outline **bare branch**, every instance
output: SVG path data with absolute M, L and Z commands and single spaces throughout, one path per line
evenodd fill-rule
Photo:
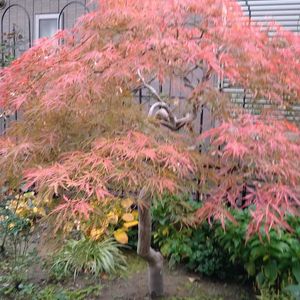
M 143 84 L 143 86 L 147 88 L 155 97 L 158 101 L 151 106 L 147 117 L 154 117 L 160 120 L 160 124 L 168 128 L 173 131 L 177 131 L 181 129 L 181 128 L 195 120 L 197 115 L 197 110 L 195 106 L 192 113 L 188 113 L 183 117 L 179 119 L 175 116 L 167 103 L 163 101 L 158 92 L 149 84 L 145 80 L 141 74 L 140 70 L 138 70 L 138 75 Z
M 137 71 L 140 81 L 141 80 L 142 82 L 144 87 L 146 87 L 155 97 L 159 102 L 164 102 L 161 98 L 157 92 L 152 86 L 147 83 L 146 82 L 142 75 L 141 74 L 140 70 Z
M 2 119 L 8 119 L 10 115 L 9 113 L 8 115 L 6 111 L 4 111 L 4 112 L 0 114 L 0 119 L 4 118 Z
M 163 110 L 167 113 L 168 117 L 167 116 L 168 121 L 172 124 L 172 126 L 176 124 L 177 120 L 176 115 L 175 117 L 173 113 L 171 110 L 168 104 L 164 102 L 155 102 L 151 107 L 148 114 L 149 117 L 153 116 L 157 117 L 161 113 L 157 114 L 157 113 L 162 110 Z M 159 110 L 158 112 L 154 114 L 155 109 L 156 109 L 159 108 Z M 167 120 L 166 119 L 165 116 L 163 119 Z

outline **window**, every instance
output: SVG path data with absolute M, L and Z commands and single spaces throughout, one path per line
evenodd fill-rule
M 50 37 L 55 34 L 58 29 L 58 20 L 59 14 L 39 14 L 35 16 L 35 40 L 45 37 Z M 62 24 L 62 19 L 61 17 L 60 23 Z

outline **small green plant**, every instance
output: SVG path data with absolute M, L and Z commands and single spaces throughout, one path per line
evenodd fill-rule
M 108 239 L 100 241 L 96 241 L 84 238 L 80 240 L 68 240 L 62 249 L 54 256 L 51 268 L 52 277 L 55 279 L 60 280 L 73 274 L 75 280 L 78 274 L 82 272 L 91 274 L 95 276 L 99 276 L 102 273 L 112 274 L 119 270 L 125 269 L 126 264 L 126 260 L 119 248 L 119 246 L 113 239 Z
M 18 256 L 16 260 L 7 258 L 7 259 L 2 261 L 0 265 L 1 274 L 0 277 L 0 299 L 12 298 L 16 300 L 19 299 L 28 299 L 26 297 L 31 295 L 34 288 L 33 284 L 29 282 L 28 277 L 28 270 L 29 266 L 36 262 L 37 257 L 35 253 L 29 253 L 24 256 Z
M 48 286 L 41 290 L 35 293 L 35 295 L 30 299 L 35 300 L 75 300 L 73 299 L 80 300 L 84 300 L 91 296 L 96 297 L 100 295 L 102 287 L 99 285 L 95 285 L 97 286 L 89 286 L 81 289 L 71 290 L 64 289 L 62 288 L 58 288 L 54 286 Z
M 285 293 L 287 292 L 277 290 L 277 291 L 273 288 L 264 288 L 260 290 L 260 295 L 256 297 L 258 298 L 256 299 L 263 300 L 297 300 L 300 298 L 295 298 L 288 293 Z
M 239 268 L 228 261 L 228 255 L 215 237 L 214 232 L 215 228 L 211 227 L 208 223 L 204 223 L 199 227 L 193 230 L 190 239 L 190 243 L 192 250 L 190 257 L 189 255 L 188 268 L 191 270 L 207 276 L 215 276 L 222 279 L 232 277 L 239 275 L 239 272 L 237 272 Z
M 38 207 L 38 202 L 33 192 L 27 192 L 18 194 L 14 191 L 8 191 L 5 187 L 0 190 L 1 203 L 0 201 L 0 254 L 11 256 L 13 255 L 15 259 L 19 256 L 23 256 L 27 254 L 30 238 L 34 229 L 34 227 L 38 220 L 46 214 L 42 207 Z
M 154 242 L 160 249 L 163 255 L 169 258 L 169 266 L 172 267 L 177 264 L 182 262 L 191 255 L 192 251 L 190 244 L 190 238 L 192 231 L 191 227 L 193 224 L 194 216 L 193 218 L 194 212 L 197 206 L 196 202 L 190 200 L 186 197 L 182 197 L 174 195 L 166 194 L 163 197 L 155 202 L 152 209 L 153 223 L 153 232 Z
M 26 46 L 26 41 L 24 38 L 21 28 L 15 24 L 13 24 L 13 28 L 11 32 L 4 32 L 3 35 L 4 40 L 2 45 L 0 45 L 0 67 L 7 66 L 9 66 L 11 63 L 16 57 L 17 52 L 22 52 L 25 50 Z
M 152 214 L 154 222 L 154 227 L 158 230 L 164 230 L 169 225 L 175 226 L 178 230 L 185 226 L 194 226 L 196 219 L 194 213 L 196 209 L 200 207 L 200 203 L 192 200 L 186 195 L 179 196 L 170 194 L 164 194 L 161 199 L 156 199 L 152 209 Z
M 4 56 L 2 60 L 2 56 L 1 54 L 0 61 L 0 66 L 3 67 L 10 65 L 10 64 L 15 58 L 11 53 L 7 51 L 8 49 L 7 45 L 3 45 L 5 46 L 0 47 L 0 53 L 3 53 Z
M 32 224 L 29 218 L 25 218 L 17 214 L 16 210 L 12 210 L 9 205 L 12 200 L 8 199 L 2 202 L 0 206 L 0 232 L 1 244 L 0 246 L 2 254 L 6 254 L 6 246 L 10 248 L 10 252 L 16 260 L 18 256 L 26 255 L 28 248 L 29 239 L 31 234 L 31 226 Z

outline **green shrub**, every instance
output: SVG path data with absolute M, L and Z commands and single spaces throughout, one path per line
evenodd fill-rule
M 300 299 L 300 284 L 298 280 L 298 284 L 293 284 L 289 285 L 283 289 L 284 292 L 291 296 L 295 299 Z
M 170 268 L 179 263 L 185 264 L 188 269 L 195 272 L 209 276 L 216 276 L 223 279 L 229 266 L 227 255 L 218 243 L 214 236 L 214 228 L 211 228 L 207 223 L 197 228 L 195 226 L 195 218 L 194 213 L 201 204 L 183 197 L 166 195 L 162 200 L 156 202 L 153 208 L 152 212 L 154 224 L 154 242 L 160 249 L 163 255 L 168 257 Z
M 136 226 L 129 229 L 127 233 L 128 237 L 128 242 L 127 246 L 131 249 L 135 251 L 136 251 L 138 242 L 138 226 Z
M 194 226 L 196 219 L 193 213 L 200 207 L 200 203 L 192 200 L 187 196 L 179 196 L 166 194 L 160 199 L 156 199 L 152 208 L 152 212 L 154 227 L 157 230 L 163 230 L 162 227 L 166 226 L 171 225 L 177 229 L 180 229 L 185 226 Z
M 214 228 L 209 225 L 208 223 L 204 223 L 202 226 L 193 230 L 190 240 L 192 251 L 187 265 L 190 270 L 194 271 L 207 276 L 215 276 L 222 279 L 226 277 L 233 277 L 232 272 L 228 272 L 229 269 L 239 269 L 228 261 L 228 256 L 217 240 L 214 235 Z M 235 275 L 239 275 L 237 272 Z
M 196 203 L 188 200 L 185 198 L 181 198 L 174 195 L 170 195 L 166 194 L 162 199 L 155 201 L 152 209 L 154 245 L 160 248 L 160 250 L 164 256 L 169 258 L 169 266 L 172 267 L 176 264 L 183 262 L 192 252 L 190 245 L 190 236 L 192 232 L 192 228 L 187 225 L 192 225 L 193 218 L 193 214 L 196 208 Z
M 271 230 L 268 237 L 261 229 L 261 237 L 256 234 L 246 241 L 247 229 L 250 219 L 250 213 L 248 209 L 231 211 L 239 225 L 227 221 L 225 232 L 219 222 L 215 222 L 211 227 L 207 222 L 198 227 L 194 226 L 194 213 L 200 204 L 183 197 L 166 195 L 161 201 L 156 201 L 152 211 L 154 225 L 153 232 L 155 246 L 159 247 L 163 255 L 169 259 L 170 266 L 180 263 L 186 265 L 188 269 L 209 276 L 216 276 L 221 278 L 230 276 L 248 278 L 255 281 L 261 293 L 261 299 L 287 299 L 300 299 L 300 218 L 289 216 L 286 220 L 294 231 L 292 232 Z
M 242 264 L 250 277 L 255 278 L 259 289 L 273 289 L 277 291 L 292 284 L 300 284 L 300 218 L 288 216 L 287 221 L 294 230 L 294 232 L 288 232 L 284 230 L 275 231 L 271 230 L 268 238 L 262 229 L 260 238 L 257 234 L 246 241 L 246 235 L 247 227 L 250 218 L 248 210 L 232 212 L 239 225 L 227 222 L 225 233 L 218 223 L 215 233 L 217 239 L 227 252 L 232 262 Z M 296 289 L 290 288 L 292 291 Z
M 51 268 L 51 272 L 54 279 L 60 280 L 72 274 L 73 274 L 75 280 L 78 274 L 82 272 L 98 276 L 102 273 L 112 274 L 120 270 L 124 270 L 126 263 L 125 258 L 119 248 L 119 245 L 114 240 L 110 239 L 99 241 L 95 241 L 88 239 L 82 239 L 80 240 L 69 240 L 63 248 L 54 256 Z
M 9 198 L 4 198 L 0 203 L 0 254 L 4 255 L 9 254 L 13 256 L 15 260 L 20 256 L 26 255 L 28 248 L 29 239 L 31 235 L 32 229 L 32 224 L 30 219 L 21 216 L 16 213 L 16 210 L 11 209 L 10 205 L 13 199 Z

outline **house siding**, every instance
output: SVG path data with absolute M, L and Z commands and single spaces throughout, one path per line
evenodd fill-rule
M 24 10 L 20 7 L 15 6 L 13 5 L 19 5 L 23 7 L 28 13 L 30 17 L 30 29 L 31 33 L 30 35 L 31 41 L 34 41 L 36 33 L 35 30 L 35 15 L 40 14 L 59 13 L 63 7 L 73 1 L 69 0 L 8 0 L 5 8 L 0 11 L 0 17 L 2 18 L 3 14 L 5 13 L 3 25 L 2 29 L 5 35 L 4 37 L 5 39 L 7 33 L 12 33 L 14 28 L 23 36 L 25 47 L 23 44 L 23 49 L 17 49 L 16 57 L 20 55 L 22 51 L 29 48 L 29 30 L 28 19 Z M 85 13 L 84 5 L 88 2 L 85 0 L 77 0 L 76 2 L 82 3 L 83 5 L 77 4 L 73 4 L 69 6 L 64 10 L 63 19 L 65 28 L 69 28 L 73 27 L 77 19 Z M 13 6 L 8 10 L 5 14 L 6 9 L 11 6 Z
M 289 30 L 295 32 L 299 32 L 300 26 L 299 22 L 300 20 L 300 0 L 238 0 L 238 2 L 241 6 L 246 16 L 250 16 L 253 22 L 267 23 L 269 21 L 274 21 Z
M 3 23 L 0 23 L 0 31 L 3 32 L 3 40 L 5 44 L 13 45 L 13 38 L 8 38 L 14 30 L 17 32 L 16 47 L 11 47 L 9 51 L 16 57 L 20 56 L 25 51 L 33 44 L 36 36 L 35 27 L 35 15 L 42 14 L 59 13 L 66 5 L 74 1 L 74 0 L 7 0 L 7 4 L 5 8 L 0 11 L 0 21 L 3 16 Z M 75 0 L 81 3 L 83 4 L 73 3 L 64 10 L 63 15 L 63 24 L 64 28 L 69 28 L 73 27 L 77 19 L 85 13 L 84 5 L 87 5 L 88 0 Z M 17 119 L 17 114 L 16 114 L 9 117 L 8 119 L 0 118 L 0 135 L 4 133 L 10 122 Z M 88 5 L 89 10 L 95 9 L 95 5 Z M 29 21 L 26 13 L 27 12 L 29 16 Z M 1 116 L 1 109 L 0 114 Z
M 286 29 L 299 35 L 300 27 L 300 0 L 237 0 L 241 7 L 245 15 L 249 17 L 253 25 L 265 26 L 267 27 L 270 22 L 274 22 L 282 26 Z M 259 114 L 261 110 L 267 107 L 270 107 L 270 102 L 264 99 L 260 99 L 253 104 L 251 93 L 240 87 L 235 87 L 231 85 L 229 81 L 225 78 L 223 82 L 223 90 L 231 94 L 233 103 L 245 109 L 250 113 Z M 284 108 L 277 110 L 278 115 L 290 121 L 300 124 L 300 104 L 289 105 L 287 109 Z M 269 35 L 273 35 L 271 31 Z

